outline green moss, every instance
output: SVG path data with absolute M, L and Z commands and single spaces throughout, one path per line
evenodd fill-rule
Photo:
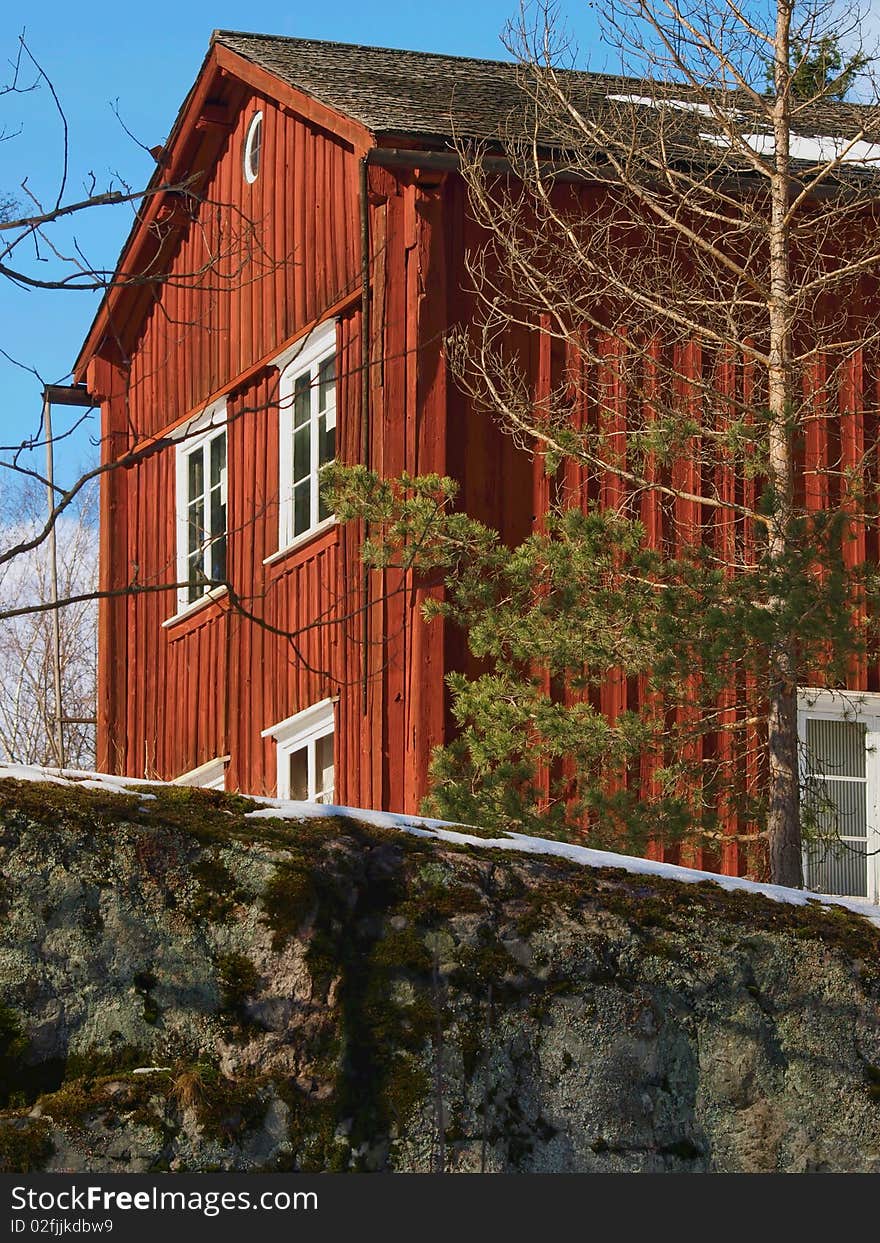
M 0 1108 L 7 1107 L 17 1108 L 33 1103 L 41 1092 L 57 1087 L 63 1080 L 65 1063 L 63 1058 L 53 1058 L 38 1062 L 29 1061 L 30 1042 L 24 1032 L 20 1019 L 14 1010 L 0 1003 Z
M 348 1141 L 336 1135 L 341 1117 L 338 1097 L 336 1091 L 318 1093 L 306 1091 L 291 1078 L 276 1085 L 277 1092 L 288 1108 L 288 1131 L 291 1148 L 289 1155 L 274 1167 L 310 1173 L 329 1172 L 343 1172 L 348 1169 L 350 1148 Z M 336 1077 L 338 1067 L 328 1068 L 332 1079 Z
M 251 960 L 239 952 L 232 952 L 221 956 L 216 961 L 217 974 L 220 987 L 221 1013 L 225 1019 L 244 1033 L 259 1027 L 247 1009 L 247 999 L 255 994 L 259 989 L 261 977 Z
M 665 1155 L 674 1156 L 684 1161 L 692 1161 L 698 1159 L 703 1155 L 701 1150 L 694 1142 L 687 1138 L 683 1138 L 663 1146 L 659 1151 Z
M 142 998 L 143 1006 L 143 1020 L 150 1025 L 156 1025 L 161 1015 L 160 1008 L 152 993 L 158 983 L 158 979 L 154 972 L 149 968 L 135 974 L 132 981 L 136 990 Z
M 299 934 L 308 918 L 313 914 L 317 901 L 317 888 L 311 870 L 297 863 L 283 863 L 278 865 L 263 894 L 263 903 L 266 921 L 273 932 L 272 947 L 276 951 L 281 949 L 289 937 Z
M 453 985 L 479 999 L 484 999 L 491 985 L 496 998 L 502 996 L 506 981 L 518 966 L 494 934 L 488 930 L 484 930 L 477 943 L 459 948 L 459 963 L 451 978 Z
M 54 829 L 61 827 L 86 832 L 117 825 L 121 820 L 138 819 L 139 796 L 119 795 L 84 789 L 75 785 L 63 786 L 50 783 L 21 781 L 6 778 L 0 784 L 0 817 L 4 824 L 13 828 L 29 824 L 41 824 Z
M 424 934 L 410 925 L 400 930 L 386 929 L 371 949 L 370 960 L 373 969 L 388 974 L 404 973 L 416 975 L 426 975 L 432 970 L 432 958 L 424 939 Z
M 213 854 L 204 856 L 193 863 L 192 874 L 197 886 L 190 908 L 194 919 L 223 924 L 228 923 L 237 905 L 247 900 L 247 894 L 237 887 L 233 875 L 222 861 Z
M 217 1078 L 196 1111 L 199 1122 L 206 1136 L 228 1143 L 238 1141 L 248 1132 L 260 1126 L 265 1119 L 270 1097 L 254 1082 Z
M 171 1083 L 168 1075 L 134 1076 L 124 1073 L 95 1078 L 88 1076 L 67 1081 L 55 1092 L 42 1095 L 39 1102 L 44 1111 L 56 1121 L 74 1128 L 81 1127 L 91 1116 L 102 1112 L 114 1119 L 126 1119 L 164 1131 L 164 1121 L 154 1112 L 153 1099 L 162 1088 L 166 1093 Z
M 668 942 L 653 938 L 643 946 L 642 953 L 643 957 L 672 961 L 680 960 L 681 955 L 676 946 Z
M 414 1056 L 401 1053 L 394 1060 L 388 1070 L 385 1086 L 385 1097 L 390 1117 L 400 1129 L 404 1127 L 417 1106 L 429 1097 L 431 1090 L 431 1077 L 428 1069 Z
M 29 1043 L 23 1032 L 21 1022 L 17 1014 L 9 1007 L 0 1003 L 0 1105 L 7 1105 L 12 1093 L 20 1088 L 24 1057 Z
M 132 800 L 64 789 L 51 795 L 50 824 L 106 840 L 106 859 L 120 842 L 143 863 L 167 904 L 181 894 L 179 912 L 210 923 L 230 920 L 236 901 L 245 900 L 219 850 L 261 847 L 272 851 L 273 874 L 259 901 L 276 951 L 300 937 L 312 977 L 314 1012 L 302 1029 L 297 1082 L 281 1092 L 290 1110 L 290 1153 L 276 1168 L 355 1169 L 359 1145 L 380 1143 L 430 1102 L 437 1026 L 461 1060 L 466 1076 L 482 1074 L 488 1012 L 536 1017 L 583 975 L 584 955 L 595 953 L 599 965 L 590 979 L 633 987 L 619 972 L 636 951 L 648 958 L 690 957 L 701 926 L 721 927 L 737 953 L 758 954 L 771 936 L 816 941 L 852 966 L 870 987 L 880 971 L 879 934 L 866 920 L 841 908 L 791 907 L 748 892 L 726 892 L 712 882 L 688 886 L 660 877 L 630 876 L 618 869 L 587 869 L 558 858 L 521 857 L 481 847 L 463 848 L 336 819 L 298 824 L 245 819 L 254 802 L 214 792 L 159 787 L 147 814 Z M 141 1050 L 71 1055 L 60 1097 L 70 1113 L 90 1108 L 156 1122 L 157 1110 L 149 1095 L 169 1096 L 173 1079 L 156 1076 L 113 1097 L 100 1083 L 157 1056 Z M 205 1101 L 195 1106 L 211 1134 L 229 1141 L 261 1120 L 272 1091 L 267 1080 L 225 1081 L 212 1070 Z M 561 912 L 581 923 L 583 935 L 571 957 L 541 963 L 542 981 L 508 954 L 498 935 L 530 938 L 558 920 Z M 247 1021 L 247 1002 L 261 982 L 255 966 L 243 953 L 218 957 L 216 965 L 223 1013 L 240 1026 Z M 20 1086 L 27 1046 L 13 1011 L 0 1012 L 0 1048 L 7 1084 Z M 147 967 L 134 978 L 148 1020 L 159 1020 L 154 972 Z M 435 986 L 433 945 L 439 942 L 444 971 L 455 961 L 452 973 Z M 867 1093 L 880 1102 L 880 1072 L 867 1075 Z M 333 986 L 334 1007 L 319 1007 Z M 30 803 L 18 816 L 20 825 L 32 816 Z M 69 805 L 67 820 L 55 809 Z
M 42 1119 L 25 1118 L 0 1118 L 0 1173 L 27 1173 L 41 1170 L 55 1151 L 48 1122 Z
M 81 1079 L 92 1082 L 100 1077 L 126 1073 L 137 1067 L 149 1064 L 151 1053 L 140 1046 L 123 1045 L 117 1048 L 104 1050 L 92 1048 L 78 1052 L 69 1053 L 65 1064 L 64 1081 Z
M 486 904 L 481 892 L 474 884 L 458 884 L 431 886 L 421 891 L 419 899 L 425 920 L 433 921 L 453 918 L 459 915 L 484 912 Z

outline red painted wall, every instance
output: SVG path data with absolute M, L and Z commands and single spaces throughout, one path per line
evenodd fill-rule
M 115 324 L 120 345 L 92 363 L 91 380 L 105 396 L 103 453 L 108 463 L 193 415 L 210 398 L 225 392 L 229 421 L 228 573 L 248 617 L 228 599 L 210 603 L 169 627 L 161 625 L 175 613 L 174 591 L 166 588 L 102 601 L 100 622 L 99 765 L 113 772 L 170 778 L 228 753 L 227 788 L 274 793 L 275 747 L 260 731 L 327 696 L 337 697 L 337 798 L 352 805 L 416 811 L 425 792 L 431 751 L 450 731 L 442 675 L 469 665 L 462 636 L 420 618 L 425 593 L 390 570 L 370 572 L 366 646 L 358 529 L 335 527 L 268 567 L 262 562 L 277 549 L 278 425 L 275 369 L 264 360 L 333 310 L 339 315 L 338 451 L 345 462 L 362 461 L 362 329 L 358 160 L 354 146 L 258 95 L 237 89 L 232 126 L 221 141 L 198 216 L 186 225 L 172 257 L 171 280 L 158 283 L 145 314 Z M 383 474 L 438 471 L 460 479 L 462 506 L 517 541 L 542 521 L 553 483 L 484 416 L 471 410 L 448 376 L 443 357 L 443 333 L 472 315 L 463 256 L 480 241 L 458 176 L 425 178 L 372 167 L 368 185 L 372 300 L 368 376 L 370 403 L 369 465 Z M 174 447 L 170 444 L 130 468 L 107 471 L 102 492 L 102 587 L 107 591 L 166 583 L 175 575 Z M 877 438 L 878 364 L 858 353 L 830 393 L 819 363 L 812 378 L 818 411 L 804 443 L 803 494 L 817 507 L 834 494 L 836 472 Z M 671 509 L 646 492 L 639 501 L 640 516 L 656 540 L 712 539 L 720 550 L 750 537 L 733 518 L 680 501 Z M 589 383 L 625 457 L 629 405 L 612 340 Z M 750 368 L 733 359 L 710 360 L 686 344 L 676 366 L 685 377 L 716 367 L 729 390 L 747 398 L 755 383 Z M 538 331 L 512 341 L 529 367 L 536 393 L 546 392 L 564 363 Z M 621 476 L 590 477 L 568 465 L 560 482 L 583 496 L 617 503 L 626 492 Z M 247 123 L 258 106 L 265 116 L 262 172 L 252 187 L 241 176 L 241 154 Z M 641 703 L 645 687 L 612 675 L 597 698 L 609 716 Z M 741 827 L 729 817 L 730 839 L 715 856 L 690 855 L 686 862 L 737 872 L 744 864 L 732 835 Z M 714 469 L 719 490 L 748 504 L 755 483 L 736 479 L 720 459 Z M 880 553 L 874 527 L 857 530 L 851 556 Z M 880 670 L 853 669 L 852 686 L 878 689 Z M 700 445 L 675 468 L 682 483 L 698 468 Z M 216 278 L 202 272 L 231 237 Z M 650 765 L 627 779 L 650 783 Z

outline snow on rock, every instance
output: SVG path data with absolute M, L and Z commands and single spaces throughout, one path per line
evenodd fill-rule
M 467 833 L 468 826 L 453 825 L 442 820 L 326 804 L 318 804 L 248 795 L 258 806 L 245 818 L 299 821 L 326 818 L 348 818 L 379 828 L 399 830 L 418 836 L 456 844 L 565 858 L 580 865 L 596 868 L 618 868 L 633 874 L 661 877 L 685 883 L 712 882 L 729 891 L 743 890 L 761 895 L 775 901 L 796 905 L 818 902 L 824 905 L 837 905 L 862 915 L 880 928 L 880 906 L 863 899 L 827 895 L 724 875 L 512 832 L 493 838 Z M 146 792 L 143 787 L 157 787 L 165 783 L 84 771 L 6 764 L 0 764 L 0 778 L 59 784 L 111 793 L 137 795 L 142 799 L 157 797 Z
M 0 763 L 0 779 L 7 778 L 32 782 L 37 781 L 71 787 L 75 786 L 100 792 L 127 795 L 137 794 L 144 799 L 155 799 L 156 795 L 138 788 L 157 783 L 131 778 L 122 778 L 82 770 L 53 768 L 21 765 L 9 763 Z

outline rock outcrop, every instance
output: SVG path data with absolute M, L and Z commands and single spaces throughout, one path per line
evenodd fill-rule
M 0 1167 L 8 1171 L 292 1170 L 497 1171 L 880 1171 L 880 931 L 865 919 L 844 909 L 782 904 L 757 895 L 473 846 L 463 847 L 343 818 L 299 823 L 248 818 L 252 801 L 207 791 L 159 787 L 130 795 L 0 781 L 0 910 Z

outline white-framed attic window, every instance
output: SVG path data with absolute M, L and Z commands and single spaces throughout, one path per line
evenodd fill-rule
M 333 516 L 320 496 L 319 482 L 321 468 L 333 460 L 336 454 L 336 322 L 334 318 L 321 324 L 305 340 L 291 348 L 277 363 L 281 368 L 279 386 L 279 552 L 332 523 Z
M 186 611 L 204 598 L 224 588 L 227 556 L 227 434 L 225 401 L 220 401 L 175 432 L 176 446 L 177 613 Z
M 277 762 L 277 798 L 330 804 L 334 801 L 335 785 L 334 740 L 334 700 L 327 698 L 261 732 L 263 737 L 270 737 L 276 742 Z
M 865 898 L 876 903 L 880 900 L 880 694 L 806 688 L 798 692 L 798 717 L 805 884 L 815 892 Z
M 263 113 L 260 109 L 253 115 L 249 123 L 246 134 L 242 158 L 244 178 L 249 184 L 253 184 L 259 175 L 262 151 L 263 129 Z

